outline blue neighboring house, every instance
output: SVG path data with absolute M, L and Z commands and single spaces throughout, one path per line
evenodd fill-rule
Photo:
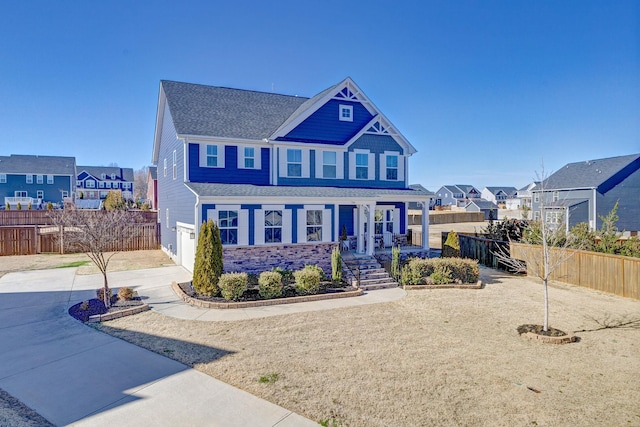
M 134 173 L 132 168 L 109 167 L 97 166 L 77 166 L 77 187 L 78 199 L 85 200 L 104 200 L 109 191 L 119 191 L 125 200 L 133 200 L 134 178 Z
M 345 228 L 355 252 L 371 254 L 383 240 L 378 237 L 407 234 L 408 202 L 420 202 L 428 217 L 428 206 L 433 194 L 421 186 L 408 184 L 408 158 L 417 151 L 349 77 L 311 98 L 162 80 L 160 86 L 152 162 L 157 168 L 158 215 L 162 225 L 161 246 L 177 262 L 192 272 L 200 224 L 210 218 L 218 223 L 223 241 L 226 270 L 259 271 L 273 267 L 294 260 L 301 266 L 307 263 L 326 265 L 330 260 L 330 253 Z M 423 249 L 428 250 L 428 223 L 423 228 Z
M 11 209 L 16 209 L 19 203 L 22 209 L 27 209 L 30 204 L 33 209 L 45 207 L 46 203 L 50 202 L 61 205 L 65 200 L 72 200 L 76 185 L 76 162 L 74 157 L 26 155 L 13 155 L 7 156 L 0 156 L 0 195 L 3 199 L 4 206 L 9 205 Z
M 617 225 L 619 229 L 636 234 L 640 229 L 640 153 L 629 155 L 570 163 L 561 168 L 531 190 L 533 218 L 539 220 L 543 218 L 549 222 L 564 225 L 567 230 L 581 222 L 586 222 L 591 230 L 599 229 L 602 224 L 600 217 L 608 214 L 618 202 L 617 214 L 619 218 Z

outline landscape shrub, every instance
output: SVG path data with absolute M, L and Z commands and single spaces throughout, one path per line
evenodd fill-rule
M 247 289 L 248 279 L 247 273 L 226 273 L 221 275 L 218 281 L 218 287 L 219 287 L 223 298 L 227 300 L 238 300 Z
M 324 275 L 323 271 L 320 267 L 312 265 L 307 265 L 300 270 L 298 270 L 293 273 L 295 281 L 296 292 L 300 295 L 306 295 L 315 294 L 318 292 L 320 283 Z
M 394 280 L 399 280 L 401 276 L 401 262 L 400 257 L 401 251 L 399 246 L 393 246 L 392 249 L 391 270 L 391 274 Z
M 200 229 L 199 238 L 196 253 L 192 284 L 197 293 L 210 296 L 215 296 L 219 294 L 218 280 L 223 271 L 223 252 L 219 229 L 210 218 L 207 222 L 203 223 Z
M 281 276 L 283 285 L 290 285 L 295 282 L 294 281 L 293 272 L 290 270 L 284 269 L 280 267 L 277 267 L 271 271 L 278 272 Z
M 447 238 L 443 247 L 442 252 L 442 258 L 449 257 L 460 257 L 460 246 L 458 234 L 453 230 L 448 233 Z
M 457 258 L 435 258 L 431 259 L 411 258 L 405 265 L 402 270 L 401 284 L 406 285 L 418 285 L 428 283 L 440 284 L 457 283 L 477 283 L 479 276 L 479 269 L 478 262 L 474 260 Z M 445 280 L 449 281 L 442 283 Z
M 267 271 L 260 274 L 258 278 L 259 292 L 260 297 L 267 299 L 275 298 L 281 296 L 283 290 L 282 275 L 277 272 L 273 271 Z
M 342 280 L 342 258 L 341 253 L 339 247 L 335 247 L 332 251 L 331 259 L 332 273 L 332 282 L 336 284 L 340 283 Z
M 120 300 L 127 301 L 133 299 L 134 293 L 133 289 L 128 287 L 122 287 L 124 288 L 120 288 L 117 295 Z
M 104 302 L 105 301 L 104 294 L 104 287 L 103 287 L 96 289 L 96 295 L 99 300 Z M 110 289 L 108 289 L 108 298 L 111 299 L 112 297 L 112 290 Z

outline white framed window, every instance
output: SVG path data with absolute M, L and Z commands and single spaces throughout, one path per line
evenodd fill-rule
M 374 216 L 374 224 L 375 234 L 383 234 L 383 232 L 394 233 L 394 209 L 376 209 Z
M 86 180 L 85 183 L 85 188 L 95 188 L 95 181 L 91 180 Z
M 32 184 L 33 182 L 33 175 L 29 174 L 27 174 L 26 177 L 26 183 L 28 184 Z
M 261 169 L 261 148 L 252 146 L 237 146 L 237 169 Z
M 28 197 L 28 195 L 27 191 L 15 191 L 14 193 L 14 197 Z
M 6 183 L 7 181 L 7 175 L 5 174 L 0 174 L 0 183 Z
M 553 194 L 553 201 L 555 202 L 559 200 L 559 193 L 558 191 L 554 191 Z
M 111 179 L 114 180 L 116 179 L 116 174 L 114 173 L 111 174 Z
M 253 147 L 244 147 L 243 151 L 244 153 L 244 168 L 253 169 L 255 166 L 255 148 Z
M 68 196 L 68 192 L 66 191 L 62 191 L 61 194 L 62 194 L 62 198 L 67 198 Z
M 163 176 L 166 177 L 167 175 L 167 160 L 165 157 L 164 161 Z
M 36 183 L 39 184 L 43 184 L 44 180 L 44 179 L 43 175 L 37 175 L 36 178 Z
M 98 184 L 98 188 L 105 188 L 105 183 L 103 181 L 99 181 Z
M 395 181 L 399 179 L 398 168 L 398 155 L 386 155 L 386 180 L 390 180 Z
M 353 122 L 353 106 L 349 105 L 344 105 L 340 104 L 339 107 L 339 119 L 340 121 L 344 121 Z
M 223 245 L 238 245 L 238 210 L 220 210 L 218 213 L 218 226 L 220 231 L 221 239 Z
M 337 178 L 337 153 L 333 151 L 322 151 L 322 178 Z
M 537 203 L 540 201 L 540 196 L 539 192 L 534 192 L 533 195 L 533 200 L 536 204 Z
M 323 217 L 323 210 L 306 210 L 306 242 L 322 241 Z
M 111 188 L 111 182 L 105 182 L 105 188 Z
M 103 199 L 107 197 L 108 193 L 109 192 L 104 191 L 100 191 L 99 194 L 101 199 Z
M 545 219 L 547 223 L 552 224 L 561 224 L 563 219 L 563 212 L 558 210 L 550 210 L 545 213 Z
M 287 149 L 287 177 L 302 177 L 302 149 Z
M 283 210 L 281 210 L 264 210 L 264 243 L 282 243 Z
M 53 175 L 47 175 L 47 184 L 52 184 L 54 183 L 54 179 Z
M 172 163 L 173 178 L 174 180 L 177 179 L 177 150 L 174 150 L 173 153 L 173 165 Z
M 44 197 L 44 191 L 42 190 L 38 190 L 37 193 L 37 198 L 39 199 L 43 199 Z
M 106 179 L 106 173 L 102 173 L 101 175 L 101 179 L 103 180 Z
M 369 162 L 368 164 L 369 157 L 367 153 L 356 153 L 355 158 L 355 165 L 356 179 L 368 179 L 368 174 Z

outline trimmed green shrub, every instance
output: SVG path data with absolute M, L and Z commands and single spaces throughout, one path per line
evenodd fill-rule
M 134 292 L 132 288 L 127 287 L 123 287 L 118 290 L 118 294 L 117 295 L 120 300 L 122 300 L 127 301 L 132 299 L 134 294 Z
M 238 300 L 247 289 L 248 278 L 247 273 L 225 273 L 220 276 L 218 282 L 218 287 L 219 287 L 223 298 L 227 300 Z
M 392 247 L 391 273 L 394 280 L 399 280 L 401 276 L 401 272 L 400 257 L 401 251 L 399 246 L 394 246 L 396 247 Z
M 271 271 L 273 271 L 279 273 L 282 277 L 282 281 L 283 285 L 290 285 L 294 283 L 294 279 L 292 270 L 283 269 L 280 267 L 276 267 L 276 268 Z
M 223 270 L 223 255 L 222 246 L 219 229 L 211 219 L 202 225 L 200 231 L 194 266 L 194 271 L 192 283 L 196 292 L 203 295 L 214 296 L 219 294 L 218 282 Z
M 17 210 L 22 210 L 22 206 L 20 202 L 18 202 L 17 205 Z
M 447 238 L 444 245 L 442 249 L 442 258 L 451 257 L 460 257 L 460 247 L 458 234 L 453 230 L 448 233 Z
M 429 259 L 413 258 L 406 263 L 402 270 L 401 283 L 404 285 L 419 285 L 428 282 L 437 284 L 460 283 L 477 283 L 479 276 L 479 269 L 478 262 L 474 260 L 457 258 L 439 258 Z M 446 279 L 447 283 L 442 283 Z
M 275 298 L 281 296 L 283 290 L 282 275 L 277 272 L 273 271 L 267 271 L 260 274 L 258 278 L 259 292 L 260 297 L 267 299 Z
M 53 206 L 52 202 L 48 202 L 47 205 L 46 209 L 49 211 L 53 210 Z
M 319 286 L 324 274 L 322 269 L 320 267 L 312 265 L 307 265 L 302 269 L 294 272 L 296 292 L 300 295 L 316 294 L 319 290 Z
M 335 247 L 332 251 L 331 257 L 332 275 L 332 281 L 335 285 L 342 281 L 342 260 L 341 253 L 339 247 Z

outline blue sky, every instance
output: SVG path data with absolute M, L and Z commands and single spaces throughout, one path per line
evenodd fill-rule
M 137 169 L 150 163 L 160 79 L 166 79 L 311 97 L 349 75 L 419 151 L 410 159 L 410 180 L 434 191 L 444 184 L 471 184 L 477 186 L 523 186 L 532 180 L 543 162 L 548 172 L 571 162 L 640 152 L 640 1 L 332 1 L 183 1 L 179 2 L 93 1 L 25 1 L 12 1 L 3 5 L 3 24 L 0 28 L 0 154 L 73 155 L 80 166 L 116 164 Z

